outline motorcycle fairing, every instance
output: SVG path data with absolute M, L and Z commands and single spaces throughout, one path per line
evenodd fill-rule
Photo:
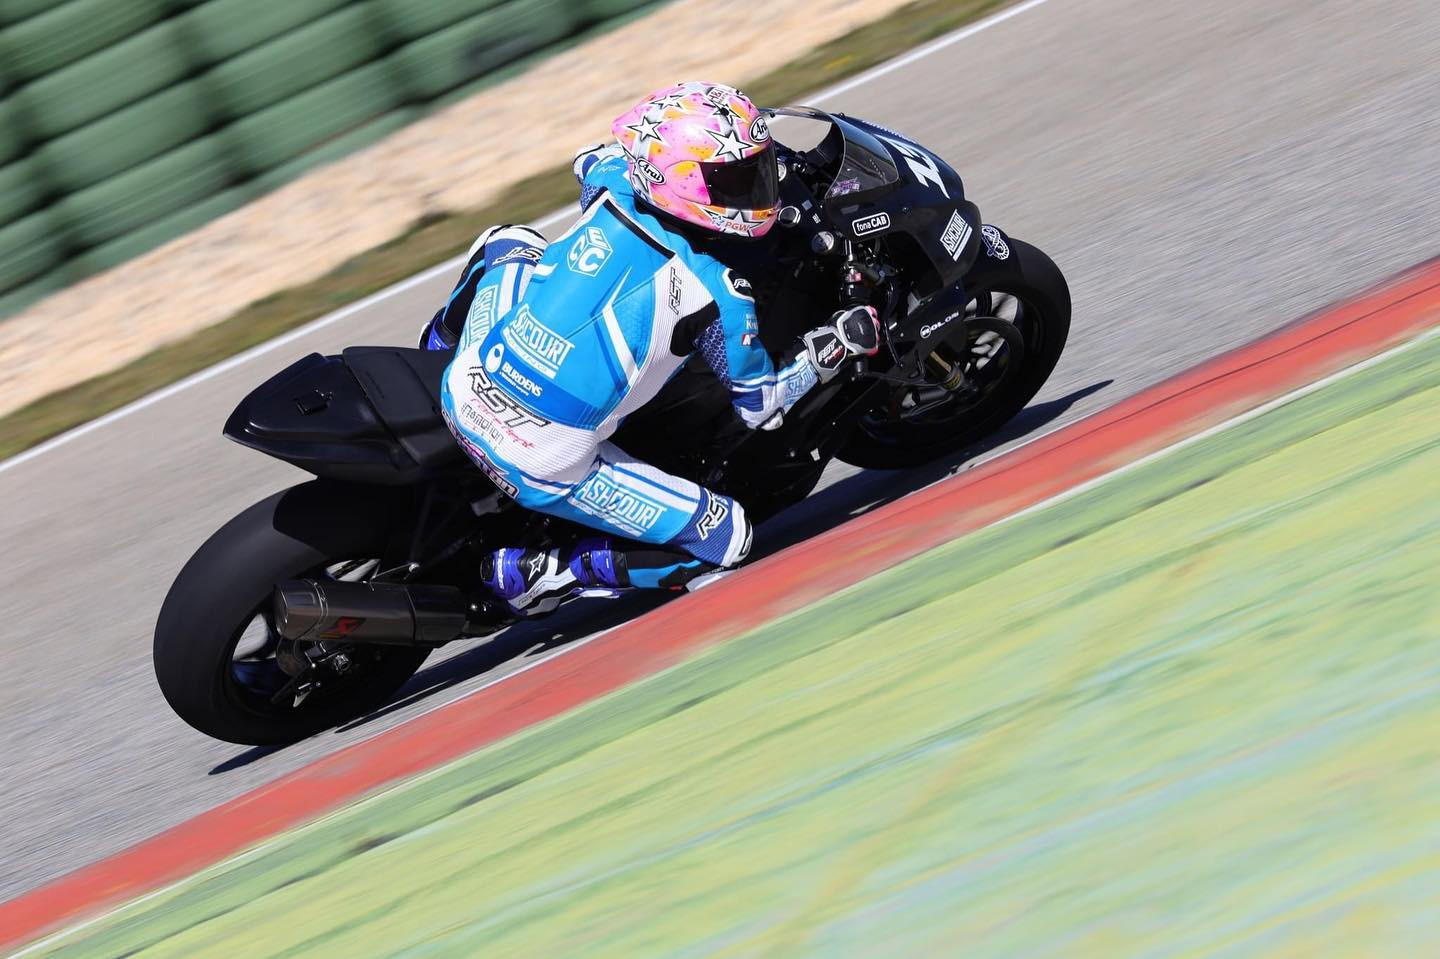
M 450 358 L 448 353 L 391 347 L 351 347 L 340 356 L 307 355 L 253 390 L 237 407 L 225 424 L 224 435 L 240 444 L 275 457 L 321 477 L 387 485 L 409 485 L 425 477 L 469 465 L 440 416 L 439 383 Z

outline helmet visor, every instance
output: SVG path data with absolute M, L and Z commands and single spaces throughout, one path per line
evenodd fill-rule
M 769 209 L 777 205 L 779 198 L 779 179 L 775 149 L 768 147 L 761 152 L 738 161 L 718 162 L 703 162 L 699 165 L 712 205 L 749 210 Z

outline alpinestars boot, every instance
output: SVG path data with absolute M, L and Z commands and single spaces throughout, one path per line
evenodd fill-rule
M 615 595 L 631 586 L 625 567 L 625 555 L 613 549 L 609 540 L 595 538 L 581 541 L 570 552 L 568 558 L 562 560 L 560 550 L 502 548 L 485 557 L 480 570 L 482 582 L 516 612 L 528 616 L 551 611 L 572 595 L 583 592 L 587 595 Z
M 551 611 L 576 590 L 579 584 L 568 563 L 561 560 L 559 550 L 544 551 L 532 549 L 501 548 L 482 559 L 480 573 L 482 582 L 517 613 L 528 616 Z

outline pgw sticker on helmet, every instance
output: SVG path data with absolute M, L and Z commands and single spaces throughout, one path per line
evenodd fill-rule
M 576 239 L 567 252 L 567 265 L 570 270 L 585 276 L 595 276 L 603 267 L 612 253 L 612 249 L 602 230 L 594 226 L 585 228 Z

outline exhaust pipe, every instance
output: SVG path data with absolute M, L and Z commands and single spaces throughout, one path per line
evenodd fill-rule
M 306 580 L 279 581 L 274 590 L 274 621 L 277 631 L 286 639 L 305 642 L 334 641 L 408 646 L 444 644 L 463 635 L 469 618 L 469 607 L 460 588 L 438 585 Z

